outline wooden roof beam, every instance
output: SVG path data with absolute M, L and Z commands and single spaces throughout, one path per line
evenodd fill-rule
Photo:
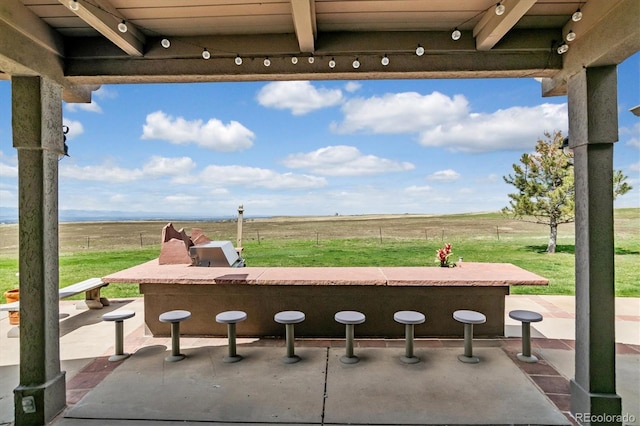
M 501 2 L 505 7 L 505 11 L 503 15 L 497 15 L 495 12 L 495 7 L 490 7 L 485 13 L 483 17 L 474 28 L 473 34 L 476 39 L 476 48 L 479 50 L 490 50 L 503 38 L 536 2 L 536 0 L 504 0 Z
M 79 17 L 130 56 L 144 56 L 144 49 L 145 37 L 134 25 L 129 22 L 126 23 L 128 30 L 124 33 L 118 30 L 118 24 L 126 20 L 106 1 L 95 1 L 96 5 L 84 0 L 59 0 L 59 2 L 67 7 Z M 70 8 L 71 3 L 78 8 L 76 10 Z
M 300 52 L 309 53 L 313 53 L 315 49 L 315 41 L 317 34 L 317 29 L 315 13 L 315 0 L 291 0 L 292 12 L 292 16 L 298 42 L 300 48 Z

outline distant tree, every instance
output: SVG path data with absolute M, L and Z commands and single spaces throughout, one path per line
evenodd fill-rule
M 561 149 L 563 138 L 561 131 L 556 131 L 553 135 L 548 132 L 544 133 L 545 139 L 538 139 L 534 153 L 529 154 L 525 153 L 520 159 L 520 164 L 513 164 L 514 174 L 503 177 L 505 182 L 514 186 L 518 189 L 517 193 L 508 194 L 510 199 L 509 206 L 502 209 L 502 213 L 517 219 L 549 226 L 550 232 L 547 253 L 552 253 L 556 251 L 557 231 L 559 224 L 575 222 L 575 198 L 574 179 L 572 154 L 566 156 Z M 614 174 L 613 184 L 614 198 L 627 192 L 633 188 L 625 182 L 627 178 L 618 169 Z

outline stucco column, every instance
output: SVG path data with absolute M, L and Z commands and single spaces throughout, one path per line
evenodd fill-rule
M 39 77 L 14 77 L 12 79 L 12 115 L 13 145 L 18 151 L 19 205 L 19 260 L 20 318 L 20 384 L 14 391 L 15 425 L 42 425 L 54 418 L 66 405 L 65 373 L 60 370 L 59 333 L 59 303 L 58 220 L 58 155 L 63 152 L 62 117 L 62 88 L 48 79 Z
M 576 198 L 575 244 L 576 298 L 576 323 L 575 378 L 571 380 L 571 412 L 580 423 L 589 424 L 587 415 L 609 415 L 612 420 L 621 413 L 621 399 L 616 393 L 615 342 L 614 241 L 613 205 L 613 143 L 618 140 L 617 99 L 617 75 L 616 66 L 604 66 L 584 69 L 569 80 L 569 145 L 573 148 Z

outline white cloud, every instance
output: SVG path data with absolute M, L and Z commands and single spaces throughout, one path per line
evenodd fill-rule
M 437 171 L 433 173 L 426 178 L 429 180 L 443 182 L 450 182 L 455 181 L 460 179 L 461 175 L 457 172 L 451 169 L 447 169 L 445 170 Z
M 80 121 L 63 118 L 63 125 L 68 127 L 70 129 L 66 135 L 67 141 L 73 139 L 78 136 L 84 133 L 84 129 L 82 124 Z
M 350 92 L 348 93 L 353 93 L 359 90 L 362 86 L 359 82 L 350 81 L 345 84 L 345 91 Z
M 109 182 L 123 183 L 135 181 L 141 179 L 144 175 L 143 171 L 139 169 L 128 169 L 117 166 L 103 165 L 81 167 L 75 164 L 63 163 L 60 167 L 59 173 L 61 178 L 65 178 L 86 181 Z
M 427 194 L 432 192 L 433 190 L 434 189 L 430 186 L 419 186 L 413 185 L 404 189 L 404 192 L 411 195 L 412 196 L 418 196 Z
M 99 89 L 93 92 L 93 96 L 98 98 L 101 99 L 113 99 L 118 97 L 118 96 L 117 92 L 112 90 L 106 86 L 102 85 Z
M 143 171 L 145 175 L 156 176 L 179 175 L 186 175 L 196 167 L 196 163 L 189 157 L 171 158 L 157 156 L 153 156 L 143 167 Z
M 340 104 L 343 100 L 342 90 L 336 89 L 317 88 L 308 81 L 280 81 L 270 83 L 261 88 L 257 96 L 258 101 L 261 106 L 278 109 L 289 109 L 293 115 L 303 115 L 315 110 Z
M 290 155 L 284 159 L 283 164 L 290 168 L 301 168 L 308 169 L 314 173 L 332 176 L 359 176 L 380 174 L 384 173 L 411 170 L 415 168 L 414 164 L 407 162 L 400 162 L 371 155 L 365 155 L 355 147 L 342 145 L 340 146 L 328 146 L 309 153 L 299 153 Z
M 624 135 L 629 134 L 632 136 L 627 140 L 626 145 L 628 145 L 640 149 L 640 122 L 634 124 L 634 125 L 631 129 L 622 127 L 620 130 L 620 134 Z
M 640 172 L 640 162 L 638 162 L 633 164 L 632 164 L 628 167 L 630 171 L 636 172 Z
M 84 111 L 88 112 L 99 113 L 103 113 L 102 109 L 98 103 L 94 99 L 89 103 L 69 103 L 65 104 L 65 109 L 70 112 Z
M 236 121 L 231 121 L 226 125 L 219 120 L 214 118 L 209 119 L 206 123 L 199 119 L 189 121 L 181 117 L 175 118 L 160 111 L 156 111 L 147 115 L 146 122 L 143 126 L 143 132 L 142 139 L 153 139 L 164 140 L 174 144 L 189 144 L 193 143 L 204 148 L 227 152 L 240 151 L 249 148 L 253 145 L 254 133 Z
M 566 104 L 550 104 L 547 103 L 532 107 L 513 107 L 506 109 L 502 109 L 490 114 L 471 114 L 465 119 L 454 123 L 440 124 L 420 133 L 420 143 L 425 146 L 444 147 L 454 152 L 483 152 L 499 150 L 519 150 L 531 148 L 542 135 L 544 131 L 562 130 L 566 134 L 568 123 Z
M 235 166 L 224 166 L 210 165 L 199 175 L 204 185 L 222 186 L 231 185 L 241 185 L 247 187 L 260 187 L 274 190 L 287 189 L 299 189 L 318 188 L 326 186 L 327 182 L 324 178 L 307 175 L 288 173 L 279 173 L 273 170 L 267 169 L 234 165 Z
M 471 111 L 467 99 L 462 95 L 448 96 L 438 92 L 425 95 L 414 92 L 405 92 L 367 98 L 355 98 L 346 102 L 342 108 L 344 116 L 342 123 L 331 123 L 331 129 L 339 133 L 354 133 L 358 132 L 384 134 L 416 134 L 421 145 L 432 147 L 443 147 L 452 152 L 482 152 L 500 150 L 519 150 L 531 148 L 544 131 L 562 130 L 566 132 L 568 124 L 566 103 L 558 104 L 547 103 L 530 107 L 514 107 L 498 110 L 492 113 L 475 113 Z
M 17 178 L 18 174 L 17 157 L 9 157 L 5 155 L 1 150 L 0 152 L 0 177 Z
M 445 122 L 455 122 L 468 116 L 468 101 L 461 95 L 457 95 L 452 98 L 438 92 L 427 95 L 422 95 L 415 92 L 404 92 L 393 94 L 386 94 L 380 97 L 376 96 L 369 98 L 355 98 L 346 102 L 342 108 L 344 119 L 342 123 L 332 123 L 332 129 L 337 132 L 344 133 L 362 132 L 391 134 L 404 133 L 414 133 Z

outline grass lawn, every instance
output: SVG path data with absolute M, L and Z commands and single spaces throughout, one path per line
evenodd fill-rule
M 243 236 L 244 257 L 249 266 L 435 266 L 435 251 L 446 242 L 453 244 L 453 258 L 463 257 L 465 261 L 511 263 L 550 279 L 550 286 L 513 286 L 510 291 L 515 294 L 545 294 L 574 295 L 574 241 L 572 224 L 560 227 L 557 253 L 545 254 L 548 230 L 545 226 L 509 220 L 496 213 L 479 215 L 427 216 L 414 215 L 252 219 L 245 221 Z M 123 222 L 119 223 L 65 223 L 60 225 L 60 283 L 62 287 L 92 277 L 101 277 L 155 258 L 159 255 L 159 240 L 164 222 Z M 640 274 L 640 209 L 617 209 L 615 231 L 616 296 L 640 297 L 640 285 L 636 279 Z M 0 294 L 9 289 L 18 287 L 17 225 L 0 225 Z M 236 241 L 236 221 L 173 224 L 186 229 L 200 228 L 212 239 Z M 102 290 L 107 298 L 139 296 L 137 285 L 113 284 Z

